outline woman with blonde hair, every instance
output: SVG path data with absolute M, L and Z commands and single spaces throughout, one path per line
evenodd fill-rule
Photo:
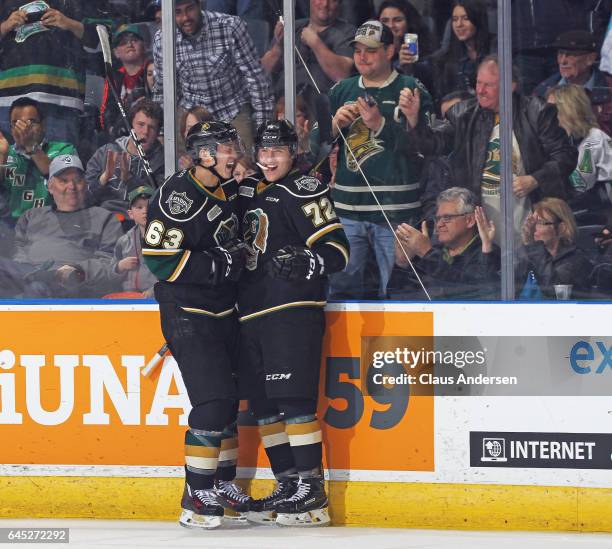
M 609 208 L 612 200 L 612 153 L 611 138 L 599 128 L 590 100 L 583 87 L 572 84 L 551 88 L 546 95 L 547 102 L 556 104 L 558 112 L 558 121 L 577 147 L 579 153 L 577 167 L 569 178 L 578 196 L 570 202 L 575 209 L 600 209 L 604 207 Z
M 580 297 L 586 295 L 589 289 L 589 277 L 593 266 L 583 253 L 576 247 L 577 229 L 574 216 L 566 201 L 556 198 L 544 198 L 533 206 L 533 211 L 524 222 L 521 235 L 523 244 L 518 272 L 521 284 L 527 280 L 531 285 L 536 282 L 543 298 L 555 298 L 554 285 L 573 285 L 572 297 Z

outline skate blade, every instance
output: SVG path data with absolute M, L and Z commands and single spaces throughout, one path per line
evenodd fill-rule
M 250 511 L 246 514 L 246 518 L 248 522 L 257 524 L 266 525 L 272 525 L 276 523 L 276 513 L 273 511 L 268 511 L 258 512 Z
M 219 516 L 205 515 L 200 515 L 196 514 L 191 511 L 183 509 L 178 523 L 183 527 L 195 529 L 214 529 L 220 527 L 223 521 L 223 517 Z
M 235 524 L 248 524 L 247 517 L 247 512 L 239 512 L 226 508 L 225 513 L 223 519 L 228 520 Z
M 308 512 L 291 514 L 285 513 L 278 513 L 276 520 L 276 524 L 280 526 L 317 527 L 328 526 L 331 522 L 327 507 L 314 510 Z

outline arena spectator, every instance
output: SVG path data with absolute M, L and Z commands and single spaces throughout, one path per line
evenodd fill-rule
M 603 0 L 512 0 L 511 5 L 512 45 L 515 63 L 518 67 L 521 75 L 520 90 L 523 94 L 531 94 L 536 86 L 556 70 L 557 66 L 554 45 L 555 39 L 563 33 L 577 29 L 594 32 L 596 41 L 599 45 L 610 16 L 609 8 Z
M 148 203 L 150 198 L 156 192 L 153 188 L 146 186 L 139 186 L 130 192 L 128 196 L 129 206 L 127 213 L 129 217 L 136 225 L 125 234 L 120 237 L 115 245 L 111 271 L 117 277 L 124 292 L 142 292 L 145 297 L 153 297 L 153 286 L 158 280 L 149 270 L 142 258 L 142 240 L 146 226 L 147 220 Z
M 528 285 L 537 284 L 543 298 L 555 299 L 554 285 L 572 285 L 572 298 L 583 298 L 589 295 L 590 277 L 593 266 L 580 250 L 575 247 L 577 229 L 573 214 L 566 201 L 556 198 L 546 198 L 534 205 L 534 212 L 527 217 L 522 228 L 521 235 L 523 246 L 517 271 L 517 291 L 522 293 L 526 280 L 531 279 Z
M 245 23 L 238 17 L 201 10 L 198 0 L 175 0 L 177 92 L 178 105 L 186 110 L 196 105 L 204 106 L 216 119 L 232 123 L 248 147 L 252 146 L 253 122 L 258 125 L 271 118 L 273 107 L 273 102 L 268 79 L 261 66 Z M 154 100 L 162 103 L 163 84 L 161 30 L 156 33 L 153 50 L 156 78 Z
M 27 209 L 48 205 L 51 201 L 47 187 L 50 160 L 59 155 L 71 155 L 77 152 L 72 144 L 46 140 L 44 114 L 39 103 L 27 96 L 14 101 L 9 110 L 10 127 L 14 143 L 10 145 L 7 139 L 0 132 L 0 192 L 5 198 L 7 211 L 1 212 L 1 216 L 11 227 Z
M 143 185 L 151 186 L 142 161 L 130 136 L 123 136 L 99 148 L 94 154 L 87 164 L 86 178 L 90 194 L 94 204 L 106 207 L 113 211 L 125 214 L 128 206 L 127 196 L 134 189 Z M 130 114 L 131 124 L 148 159 L 156 188 L 162 185 L 165 177 L 163 148 L 158 138 L 163 118 L 162 108 L 151 100 L 143 99 L 135 104 Z
M 547 100 L 557 106 L 559 123 L 578 147 L 578 163 L 570 178 L 571 184 L 578 195 L 572 198 L 570 204 L 574 210 L 587 210 L 591 216 L 598 211 L 607 210 L 607 217 L 611 215 L 612 185 L 612 141 L 609 135 L 603 132 L 599 127 L 588 97 L 584 88 L 573 84 L 552 88 L 547 94 Z
M 111 212 L 99 207 L 86 207 L 87 188 L 82 165 L 78 156 L 62 155 L 54 158 L 49 167 L 49 192 L 53 197 L 55 205 L 27 210 L 18 220 L 15 231 L 15 248 L 14 261 L 21 264 L 23 268 L 44 267 L 45 280 L 50 286 L 51 295 L 55 297 L 94 297 L 103 295 L 112 289 L 111 263 L 114 247 L 122 232 L 120 224 Z
M 496 50 L 495 38 L 489 34 L 488 18 L 486 6 L 482 0 L 455 0 L 453 4 L 451 19 L 452 32 L 448 51 L 443 51 L 432 60 L 434 67 L 434 93 L 437 100 L 451 92 L 460 90 L 475 91 L 477 68 L 484 58 Z
M 251 156 L 244 155 L 237 160 L 236 165 L 234 169 L 233 176 L 239 184 L 244 178 L 255 174 L 258 170 L 257 166 L 250 157 Z
M 612 135 L 612 76 L 603 73 L 596 65 L 598 54 L 596 41 L 590 32 L 577 30 L 565 33 L 559 36 L 556 41 L 558 70 L 555 74 L 539 84 L 533 93 L 543 98 L 549 88 L 570 84 L 574 84 L 583 87 L 589 94 L 593 110 L 596 114 L 599 126 L 608 135 Z
M 422 223 L 421 231 L 405 223 L 399 225 L 396 232 L 399 242 L 395 246 L 395 259 L 398 266 L 405 269 L 409 268 L 409 258 L 420 274 L 425 276 L 421 279 L 431 297 L 437 299 L 499 299 L 500 265 L 500 256 L 499 249 L 493 242 L 495 231 L 495 225 L 487 219 L 483 209 L 476 206 L 474 193 L 465 188 L 453 187 L 440 193 L 437 199 L 437 210 L 435 218 L 435 227 L 437 241 L 434 245 L 429 236 L 426 222 Z
M 475 99 L 460 102 L 446 112 L 447 124 L 434 130 L 421 122 L 418 115 L 420 102 L 418 91 L 403 90 L 400 99 L 400 108 L 406 117 L 409 129 L 401 142 L 409 153 L 420 152 L 427 155 L 452 154 L 450 158 L 454 181 L 470 189 L 496 226 L 500 226 L 500 200 L 499 77 L 498 59 L 489 55 L 481 64 L 478 70 Z M 532 205 L 543 197 L 565 197 L 570 189 L 569 176 L 576 166 L 577 152 L 558 123 L 556 109 L 539 98 L 513 93 L 513 180 L 515 227 L 517 234 Z M 516 89 L 517 75 L 513 74 L 513 89 Z
M 312 166 L 312 159 L 310 143 L 310 134 L 315 114 L 301 95 L 296 96 L 295 113 L 295 127 L 298 137 L 298 155 L 296 161 L 296 166 L 302 171 L 307 172 Z M 279 98 L 275 106 L 274 115 L 274 120 L 285 120 L 285 101 L 284 96 Z
M 147 5 L 145 9 L 145 18 L 150 21 L 154 21 L 160 29 L 161 27 L 162 17 L 162 13 L 161 0 L 151 0 Z
M 113 36 L 113 53 L 121 64 L 111 75 L 112 85 L 120 98 L 126 111 L 130 110 L 134 102 L 146 95 L 147 77 L 146 71 L 147 63 L 144 39 L 137 25 L 121 25 Z M 101 125 L 111 139 L 115 139 L 128 133 L 115 100 L 109 87 L 109 80 L 106 78 L 102 101 L 100 107 Z
M 193 167 L 193 159 L 186 151 L 185 140 L 189 131 L 195 124 L 212 120 L 212 116 L 210 114 L 204 107 L 199 106 L 195 106 L 185 111 L 186 110 L 182 110 L 179 120 L 179 138 L 178 156 L 179 154 L 178 163 L 179 169 L 188 169 Z
M 429 65 L 423 60 L 435 50 L 434 39 L 430 30 L 422 21 L 420 13 L 408 0 L 385 0 L 379 6 L 377 19 L 390 28 L 394 38 L 395 55 L 393 61 L 394 68 L 399 72 L 413 75 L 417 77 L 430 87 L 431 77 Z M 408 51 L 404 39 L 406 33 L 418 34 L 418 56 L 411 55 Z
M 375 255 L 379 273 L 379 283 L 375 294 L 382 298 L 387 296 L 387 285 L 394 262 L 394 237 L 362 174 L 361 169 L 374 189 L 385 213 L 391 221 L 417 222 L 420 215 L 419 182 L 421 163 L 414 157 L 398 154 L 404 131 L 395 118 L 400 90 L 404 88 L 420 89 L 423 100 L 416 116 L 423 125 L 428 125 L 432 106 L 429 94 L 421 84 L 411 76 L 398 74 L 392 67 L 392 59 L 395 52 L 393 36 L 389 28 L 378 21 L 368 21 L 357 30 L 354 41 L 354 59 L 359 75 L 340 81 L 330 92 L 331 109 L 334 114 L 332 130 L 335 137 L 341 130 L 349 147 L 341 140 L 335 182 L 332 192 L 337 212 L 342 222 L 351 247 L 350 261 L 345 270 L 330 277 L 330 297 L 336 299 L 358 299 L 364 297 L 364 273 L 368 256 Z M 313 131 L 313 144 L 318 140 L 318 129 Z
M 146 65 L 145 74 L 145 98 L 152 99 L 156 79 L 154 61 L 148 61 Z
M 338 18 L 338 14 L 341 0 L 310 0 L 310 15 L 308 19 L 297 20 L 295 24 L 296 39 L 295 43 L 320 90 L 325 93 L 337 82 L 349 76 L 353 69 L 352 50 L 350 44 L 356 30 L 354 26 Z M 284 90 L 283 63 L 283 25 L 279 21 L 274 30 L 273 44 L 261 59 L 265 71 L 274 76 L 276 96 L 280 96 Z M 310 102 L 314 91 L 311 81 L 301 60 L 296 56 L 296 89 Z
M 4 0 L 0 5 L 0 36 L 2 52 L 0 56 L 0 129 L 8 134 L 9 108 L 15 99 L 26 96 L 44 103 L 46 119 L 46 133 L 49 140 L 77 144 L 79 140 L 79 116 L 84 111 L 85 72 L 83 47 L 94 51 L 98 44 L 98 37 L 93 25 L 80 23 L 80 2 L 73 0 L 50 0 L 28 3 L 23 0 Z

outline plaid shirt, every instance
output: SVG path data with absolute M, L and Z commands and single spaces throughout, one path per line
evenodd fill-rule
M 231 122 L 244 105 L 250 103 L 253 108 L 255 121 L 258 125 L 271 118 L 274 104 L 269 81 L 256 55 L 256 51 L 245 24 L 240 18 L 219 13 L 204 11 L 202 15 L 203 26 L 196 35 L 186 36 L 176 28 L 177 104 L 186 109 L 197 105 L 205 107 L 217 120 Z M 161 30 L 155 36 L 153 49 L 156 77 L 153 99 L 161 103 L 163 92 L 162 51 Z

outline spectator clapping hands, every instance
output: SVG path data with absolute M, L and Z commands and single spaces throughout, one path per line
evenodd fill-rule
M 490 253 L 493 249 L 493 241 L 495 234 L 495 226 L 492 220 L 488 220 L 485 212 L 482 206 L 476 206 L 475 211 L 475 218 L 479 234 L 482 244 L 482 254 Z

